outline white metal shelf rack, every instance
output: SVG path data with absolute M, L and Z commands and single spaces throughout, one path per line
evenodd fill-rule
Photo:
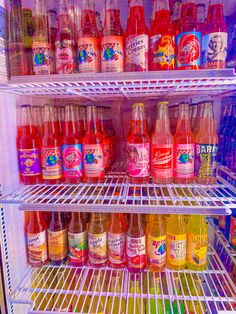
M 203 95 L 207 94 L 212 96 L 227 93 L 232 93 L 236 91 L 236 76 L 233 69 L 227 69 L 223 70 L 210 70 L 188 71 L 167 71 L 136 73 L 127 72 L 119 73 L 107 73 L 85 74 L 38 76 L 12 77 L 10 81 L 0 86 L 0 91 L 30 96 L 40 96 L 57 98 L 68 97 L 75 97 L 96 100 L 100 99 L 107 100 L 118 98 L 126 98 L 130 99 L 137 98 L 148 98 L 184 96 Z

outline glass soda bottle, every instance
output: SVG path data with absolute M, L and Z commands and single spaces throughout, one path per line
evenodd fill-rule
M 113 162 L 115 161 L 116 153 L 116 132 L 114 128 L 111 114 L 111 107 L 104 107 L 105 117 L 105 124 L 109 134 L 111 138 L 111 161 Z
M 92 213 L 90 223 L 89 221 L 88 228 L 88 237 L 89 257 L 89 261 L 91 266 L 96 267 L 101 267 L 106 266 L 107 262 L 107 231 L 107 221 L 105 215 L 102 213 Z
M 43 124 L 42 111 L 42 107 L 38 106 L 33 106 L 31 109 L 33 121 L 33 123 L 36 129 L 36 131 L 39 137 L 42 138 L 43 136 Z
M 22 13 L 22 0 L 11 0 L 10 3 L 9 26 L 9 39 L 8 46 L 9 56 L 10 72 L 11 76 L 29 75 L 27 64 L 24 47 L 22 29 L 23 14 Z
M 235 150 L 235 142 L 236 124 L 236 110 L 232 121 L 232 124 L 230 125 L 229 126 L 227 134 L 225 137 L 225 141 L 226 141 L 224 146 L 225 148 L 224 152 L 225 156 L 224 157 L 225 161 L 225 165 L 230 169 L 234 168 L 233 167 L 233 166 L 235 155 L 234 156 Z M 236 109 L 236 107 L 234 108 Z
M 174 34 L 174 36 L 176 36 L 180 33 L 181 29 L 181 14 L 182 4 L 182 0 L 173 0 L 173 7 L 172 22 L 172 26 Z
M 108 297 L 108 299 L 106 309 L 106 314 L 124 314 L 126 310 L 126 304 L 125 299 L 122 298 L 121 301 L 119 296 L 116 296 L 115 299 L 112 295 L 111 297 Z M 110 292 L 114 294 L 119 294 L 121 291 L 120 279 L 120 275 L 118 271 L 117 273 L 112 273 L 112 275 L 110 287 Z
M 206 217 L 201 215 L 191 215 L 187 225 L 187 265 L 188 269 L 191 269 L 197 271 L 202 271 L 206 269 L 207 258 L 208 240 L 208 226 L 206 223 Z
M 197 21 L 199 29 L 199 30 L 202 34 L 202 37 L 205 31 L 206 13 L 206 1 L 201 0 L 197 0 L 196 6 L 197 10 Z
M 126 249 L 127 265 L 128 271 L 132 272 L 133 273 L 138 273 L 144 271 L 146 266 L 146 246 L 145 231 L 144 226 L 142 220 L 142 216 L 138 214 L 131 214 L 130 216 L 130 220 L 128 228 L 126 235 Z
M 201 44 L 202 36 L 198 29 L 197 18 L 196 0 L 182 0 L 181 21 L 181 32 L 177 35 L 176 40 L 177 57 L 176 58 L 176 66 L 178 70 L 195 70 L 200 69 L 201 65 Z
M 101 59 L 100 55 L 101 45 L 101 40 L 100 33 L 97 27 L 96 20 L 96 15 L 95 6 L 93 0 L 83 0 L 83 8 L 81 12 L 81 27 L 79 31 L 78 38 L 78 65 L 80 73 L 93 73 L 100 72 L 101 66 Z
M 172 215 L 168 218 L 167 223 L 166 231 L 167 245 L 167 255 L 166 264 L 167 268 L 175 270 L 181 270 L 185 268 L 186 264 L 186 251 L 187 241 L 186 226 L 184 222 L 184 218 L 183 215 Z
M 194 174 L 194 168 L 195 148 L 194 137 L 192 133 L 190 120 L 189 115 L 189 103 L 181 103 L 179 106 L 179 114 L 176 132 L 174 136 L 174 181 L 177 183 L 187 184 L 193 182 Z
M 123 268 L 125 265 L 126 260 L 125 259 L 125 246 L 126 226 L 125 219 L 122 213 L 113 213 L 110 215 L 110 219 L 108 225 L 108 262 L 111 267 L 116 268 Z
M 117 0 L 107 0 L 106 3 L 105 17 L 104 26 L 102 33 L 101 44 L 101 72 L 124 72 L 124 32 L 120 20 L 120 12 Z
M 82 266 L 86 264 L 88 257 L 88 251 L 87 230 L 87 226 L 86 222 L 82 219 L 82 217 L 81 213 L 76 212 L 72 212 L 71 215 L 71 219 L 68 228 L 68 235 L 69 259 L 69 263 L 73 266 L 77 267 L 78 266 Z
M 70 312 L 70 295 L 68 294 L 66 295 L 62 293 L 54 293 L 53 297 L 54 305 L 54 311 L 59 312 Z M 56 290 L 60 290 L 59 291 L 63 290 L 67 291 L 69 288 L 68 281 L 67 283 L 68 277 L 67 269 L 66 272 L 64 269 L 60 269 L 57 273 L 56 278 Z
M 67 104 L 65 107 L 64 135 L 62 141 L 63 142 L 62 149 L 63 168 L 64 178 L 65 182 L 69 184 L 77 184 L 81 182 L 83 176 L 82 159 L 83 161 L 82 154 L 82 147 L 83 139 L 82 134 L 79 133 L 78 126 L 76 118 L 75 108 L 73 104 Z
M 62 140 L 59 133 L 58 126 L 55 120 L 55 110 L 53 106 L 49 105 L 45 105 L 44 110 L 44 135 L 42 139 L 42 147 L 41 151 L 42 165 L 42 174 L 45 184 L 59 184 L 62 180 L 62 157 L 61 146 Z
M 195 167 L 195 181 L 200 184 L 204 184 L 207 185 L 216 183 L 216 170 L 217 162 L 218 140 L 218 136 L 216 132 L 214 121 L 213 108 L 213 101 L 208 101 L 210 102 L 205 102 L 203 110 L 203 114 L 201 118 L 199 123 L 200 127 L 198 132 L 195 138 L 196 144 Z
M 143 0 L 130 0 L 130 8 L 125 35 L 125 71 L 129 72 L 148 71 L 149 59 L 149 33 L 148 28 L 145 22 L 145 17 L 144 13 Z
M 226 63 L 227 61 L 227 68 L 234 68 L 236 71 L 236 23 L 234 26 L 234 31 L 232 39 L 229 46 L 227 58 Z
M 163 304 L 161 299 L 150 298 L 146 303 L 146 313 L 153 314 L 164 314 Z M 149 276 L 151 274 L 149 281 L 150 285 L 150 295 L 153 295 L 158 296 L 162 295 L 160 284 L 160 278 L 159 274 L 157 275 L 150 273 L 149 275 L 147 272 L 147 276 Z
M 88 313 L 95 314 L 95 313 L 102 314 L 106 313 L 105 311 L 106 297 L 95 295 L 93 297 L 92 295 L 89 303 L 89 309 Z M 92 284 L 90 288 L 92 292 L 96 294 L 100 294 L 102 292 L 104 285 L 104 279 L 101 278 L 102 273 L 100 272 L 96 272 L 93 274 L 92 283 Z M 103 281 L 103 284 L 100 282 Z
M 165 220 L 163 216 L 162 215 L 158 215 L 150 214 L 149 217 L 148 223 L 146 227 L 147 255 L 147 267 L 150 271 L 155 272 L 159 272 L 163 270 L 165 266 L 166 260 L 166 231 Z
M 31 105 L 22 105 L 20 108 L 21 118 L 21 122 L 18 131 L 17 141 L 18 155 L 19 169 L 21 181 L 25 184 L 39 184 L 42 180 L 41 167 L 40 158 L 40 154 L 41 140 L 36 131 L 33 121 L 31 111 Z
M 53 53 L 51 45 L 49 42 L 49 35 L 48 18 L 46 10 L 46 4 L 45 0 L 36 0 L 36 4 L 35 6 L 36 10 L 35 19 L 35 30 L 33 38 L 33 43 L 32 47 L 33 53 L 33 71 L 35 75 L 46 75 L 54 73 L 55 60 L 53 58 Z
M 105 163 L 104 156 L 103 141 L 103 137 L 100 132 L 99 125 L 97 117 L 97 108 L 94 106 L 87 106 L 87 122 L 86 131 L 85 135 L 83 139 L 83 164 L 84 170 L 85 182 L 90 183 L 96 183 L 104 181 L 104 177 L 105 173 L 104 169 Z
M 145 109 L 144 104 L 140 103 L 136 103 L 132 105 L 132 119 L 130 125 L 130 132 L 127 138 L 127 143 L 128 165 L 128 173 L 131 183 L 148 183 L 150 175 L 150 138 L 148 133 L 146 120 L 145 115 Z
M 31 75 L 33 74 L 32 51 L 33 38 L 34 28 L 34 21 L 33 17 L 32 10 L 28 8 L 23 8 L 23 36 L 25 59 L 28 74 Z
M 69 4 L 67 0 L 60 0 L 59 13 L 59 20 L 57 36 L 55 44 L 56 52 L 56 74 L 70 74 L 75 72 L 75 66 L 76 68 L 75 59 L 75 44 L 73 30 L 73 22 L 69 14 Z
M 169 0 L 154 0 L 153 5 L 153 12 L 154 18 L 151 23 L 150 34 L 150 70 L 154 71 L 163 70 L 174 70 L 175 64 L 175 48 L 174 35 L 171 22 L 170 15 Z
M 206 69 L 224 69 L 227 55 L 228 37 L 228 28 L 224 18 L 224 12 L 223 7 L 222 0 L 210 0 L 210 6 L 209 4 L 207 19 L 205 31 L 203 38 L 203 45 L 202 49 L 203 53 L 203 67 Z
M 51 215 L 51 220 L 50 225 L 48 229 L 48 249 L 49 259 L 52 265 L 59 265 L 67 260 L 67 232 L 65 222 L 64 220 L 61 212 L 52 212 Z
M 157 113 L 154 130 L 151 140 L 151 159 L 152 175 L 152 179 L 154 183 L 165 184 L 172 183 L 173 179 L 173 137 L 170 130 L 170 126 L 168 106 L 170 104 L 167 102 L 159 102 L 157 106 Z
M 128 314 L 134 314 L 132 313 L 139 314 L 145 314 L 145 305 L 144 300 L 143 298 L 139 298 L 135 296 L 136 297 L 129 297 L 128 302 Z M 141 286 L 142 282 L 140 276 L 140 274 L 132 274 L 130 277 L 130 285 L 129 294 L 141 294 Z
M 29 264 L 33 267 L 41 267 L 46 264 L 48 260 L 47 245 L 47 240 L 46 236 L 47 226 L 45 221 L 41 212 L 35 211 L 33 211 L 29 213 L 29 220 L 26 228 L 27 240 L 27 244 L 28 258 Z

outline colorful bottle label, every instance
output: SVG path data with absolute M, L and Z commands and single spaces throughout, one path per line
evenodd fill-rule
M 40 150 L 38 149 L 19 149 L 18 152 L 19 160 L 20 172 L 22 176 L 31 176 L 40 175 L 41 173 L 40 153 Z
M 66 229 L 59 231 L 52 231 L 48 230 L 48 248 L 49 256 L 50 260 L 55 261 L 61 261 L 65 259 L 67 255 L 67 236 Z
M 193 265 L 197 266 L 201 266 L 206 265 L 207 258 L 208 238 L 208 234 L 196 234 L 188 233 L 187 236 L 187 262 Z
M 82 73 L 93 73 L 100 72 L 100 48 L 99 41 L 97 38 L 87 37 L 85 38 L 80 38 L 78 41 L 78 58 L 79 72 Z
M 157 35 L 151 37 L 150 42 L 151 48 L 150 46 L 151 54 L 151 63 L 154 68 L 154 69 L 159 70 L 173 70 L 175 65 L 175 47 L 174 40 L 173 36 L 157 34 Z
M 108 252 L 109 262 L 113 263 L 114 264 L 120 264 L 125 262 L 125 233 L 117 234 L 112 233 L 108 232 L 108 248 L 109 248 Z
M 176 41 L 177 51 L 177 68 L 181 68 L 186 69 L 196 68 L 196 69 L 200 68 L 201 62 L 201 33 L 199 32 L 185 32 L 177 35 Z
M 224 32 L 214 32 L 216 33 L 211 33 L 203 36 L 203 64 L 204 68 L 211 69 L 224 69 L 225 67 L 225 63 L 227 55 L 228 35 L 228 33 Z
M 173 176 L 173 144 L 169 145 L 154 145 L 156 144 L 152 145 L 152 176 L 155 178 L 172 178 Z
M 32 47 L 33 53 L 33 70 L 35 75 L 45 75 L 52 74 L 53 72 L 53 55 L 51 47 L 52 46 L 48 43 L 39 43 L 35 42 Z
M 63 39 L 65 40 L 57 41 L 55 42 L 56 52 L 56 73 L 59 74 L 70 74 L 74 73 L 75 69 L 75 47 L 74 42 L 73 40 Z
M 229 241 L 232 246 L 236 247 L 236 217 L 231 216 L 230 221 L 230 228 Z
M 224 230 L 225 230 L 226 224 L 226 216 L 219 216 L 219 228 L 223 229 Z
M 161 268 L 164 267 L 166 260 L 166 235 L 165 235 L 158 237 L 154 237 L 150 235 L 148 235 L 147 238 L 147 261 L 149 265 L 157 266 Z
M 39 233 L 33 234 L 31 233 L 27 233 L 27 240 L 29 263 L 34 264 L 45 262 L 47 259 L 47 247 L 46 230 Z
M 214 144 L 196 144 L 196 148 L 195 169 L 195 176 L 202 179 L 213 178 L 216 176 L 217 158 L 218 145 Z
M 128 266 L 132 268 L 136 268 L 141 269 L 145 267 L 146 261 L 146 247 L 145 236 L 137 238 L 127 236 L 126 239 L 126 244 L 127 260 Z
M 124 70 L 124 40 L 122 36 L 105 36 L 102 38 L 101 47 L 102 58 L 101 61 L 101 71 L 104 72 L 123 72 Z
M 148 65 L 149 61 L 148 58 L 149 38 L 147 34 L 143 34 L 141 35 L 131 35 L 126 38 L 125 43 L 125 52 L 126 56 L 125 61 L 126 67 L 126 71 L 136 70 L 137 71 L 148 71 Z
M 62 178 L 62 159 L 61 148 L 59 147 L 43 147 L 41 151 L 42 163 L 42 169 L 43 179 L 58 179 Z
M 87 233 L 88 232 L 74 233 L 68 232 L 69 253 L 69 256 L 70 262 L 75 263 L 85 263 L 87 259 L 88 252 Z
M 78 178 L 82 177 L 83 173 L 82 172 L 82 145 L 80 144 L 74 144 L 72 145 L 64 145 L 63 144 L 62 149 L 63 169 L 65 178 Z
M 172 265 L 176 266 L 180 266 L 185 265 L 186 261 L 186 240 L 187 236 L 186 234 L 178 235 L 167 233 L 167 262 Z
M 89 233 L 88 235 L 89 255 L 89 262 L 93 264 L 102 264 L 106 262 L 107 260 L 107 233 L 105 232 L 100 234 L 95 234 Z
M 104 155 L 103 148 L 101 144 L 84 144 L 83 148 L 84 168 L 85 175 L 89 177 L 99 177 L 103 174 L 104 170 Z
M 194 162 L 195 148 L 194 144 L 175 144 L 174 147 L 174 177 L 179 178 L 193 178 L 194 176 Z
M 128 170 L 129 176 L 134 177 L 146 177 L 150 175 L 150 143 L 140 144 L 138 144 L 128 143 L 127 147 L 128 161 Z

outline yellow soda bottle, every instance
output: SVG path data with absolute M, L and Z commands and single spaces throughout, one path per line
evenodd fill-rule
M 162 299 L 150 298 L 150 300 L 147 300 L 146 303 L 146 313 L 151 314 L 164 314 Z M 155 295 L 155 297 L 159 295 L 161 295 L 160 280 L 161 279 L 159 275 L 153 274 L 149 274 L 151 275 L 149 281 L 151 286 L 150 289 L 150 295 Z M 154 276 L 154 281 L 153 279 Z
M 59 270 L 56 276 L 57 283 L 56 286 L 56 290 L 61 290 L 65 292 L 63 293 L 55 293 L 54 296 L 54 311 L 63 312 L 69 312 L 70 310 L 70 296 L 65 294 L 68 290 L 68 282 L 67 284 L 68 271 L 61 269 L 63 270 Z
M 128 301 L 127 299 L 128 305 L 128 314 L 145 314 L 145 305 L 144 300 L 143 300 L 139 297 L 129 297 Z M 131 274 L 130 287 L 130 291 L 129 289 L 130 294 L 139 294 L 141 293 L 140 286 L 141 285 L 140 278 L 140 274 L 133 274 L 132 276 Z
M 208 240 L 208 227 L 206 223 L 206 217 L 199 215 L 191 215 L 187 227 L 187 268 L 197 271 L 203 271 L 206 267 L 207 258 Z
M 106 297 L 105 296 L 101 296 L 96 295 L 92 296 L 91 296 L 90 300 L 87 300 L 86 302 L 89 306 L 89 311 L 88 309 L 89 314 L 105 314 L 105 301 Z M 102 290 L 101 279 L 101 273 L 95 273 L 93 276 L 91 290 L 93 292 L 95 292 L 95 294 L 100 294 Z
M 146 227 L 147 254 L 147 268 L 153 272 L 159 272 L 163 270 L 165 266 L 166 260 L 166 229 L 164 217 L 162 215 L 158 215 L 150 214 L 149 216 L 149 220 Z
M 185 226 L 183 215 L 171 215 L 167 222 L 166 232 L 167 242 L 167 256 L 166 265 L 169 269 L 178 270 L 184 269 L 186 265 L 186 241 L 187 237 L 186 232 L 186 224 Z
M 124 299 L 118 296 L 112 297 L 112 296 L 108 298 L 108 300 L 106 308 L 106 314 L 125 314 L 126 307 Z M 120 274 L 116 272 L 115 276 L 113 276 L 112 275 L 110 292 L 119 294 L 121 290 L 120 283 Z

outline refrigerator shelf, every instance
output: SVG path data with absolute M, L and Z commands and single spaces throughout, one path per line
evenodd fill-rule
M 1 203 L 6 204 L 19 204 L 21 210 L 59 211 L 108 212 L 139 213 L 148 214 L 152 213 L 169 214 L 191 214 L 214 215 L 227 215 L 231 214 L 231 209 L 236 207 L 236 189 L 230 187 L 226 184 L 222 183 L 220 177 L 215 185 L 206 186 L 195 184 L 182 185 L 178 184 L 158 185 L 151 182 L 147 184 L 131 184 L 125 170 L 123 162 L 113 164 L 112 170 L 106 176 L 104 183 L 94 184 L 89 184 L 83 183 L 76 185 L 68 185 L 64 184 L 56 185 L 46 185 L 22 186 L 0 198 Z
M 219 95 L 223 93 L 234 92 L 236 89 L 236 76 L 233 69 L 225 69 L 223 70 L 176 71 L 146 72 L 101 73 L 64 75 L 36 76 L 32 76 L 12 77 L 10 81 L 5 85 L 0 87 L 0 91 L 23 95 L 40 96 L 44 96 L 56 98 L 67 97 L 69 96 L 94 100 L 103 99 L 126 98 L 130 99 L 137 98 L 150 98 L 174 96 L 195 95 L 212 95 Z
M 136 313 L 135 309 L 130 310 L 132 302 L 142 305 L 149 310 L 152 303 L 157 307 L 160 303 L 165 311 L 169 305 L 173 312 L 173 304 L 179 308 L 183 303 L 185 308 L 185 313 L 189 313 L 192 308 L 197 311 L 196 308 L 201 309 L 202 313 L 218 313 L 218 311 L 235 311 L 236 307 L 235 300 L 236 288 L 213 247 L 209 246 L 207 269 L 201 272 L 197 272 L 188 270 L 176 271 L 166 269 L 161 273 L 154 274 L 148 271 L 138 275 L 130 274 L 126 269 L 120 270 L 115 270 L 108 267 L 97 269 L 87 266 L 79 268 L 72 267 L 68 265 L 55 266 L 47 265 L 42 268 L 36 269 L 30 268 L 16 289 L 11 293 L 10 300 L 11 304 L 29 304 L 31 308 L 28 313 L 41 313 L 45 312 L 50 313 L 61 312 L 64 301 L 72 307 L 66 312 L 71 313 L 79 312 L 84 314 L 86 307 L 89 314 L 91 311 L 92 304 L 96 304 L 97 308 L 93 309 L 93 313 L 98 313 L 98 307 L 101 301 L 106 309 L 108 303 L 113 306 L 119 307 L 119 313 L 121 313 L 121 307 L 125 306 L 125 313 Z M 113 293 L 111 290 L 111 282 L 114 277 L 118 278 L 116 279 Z M 60 299 L 60 308 L 54 308 L 58 301 Z M 200 285 L 196 291 L 196 281 Z M 160 281 L 159 290 L 156 282 Z M 177 292 L 177 284 L 179 287 Z

